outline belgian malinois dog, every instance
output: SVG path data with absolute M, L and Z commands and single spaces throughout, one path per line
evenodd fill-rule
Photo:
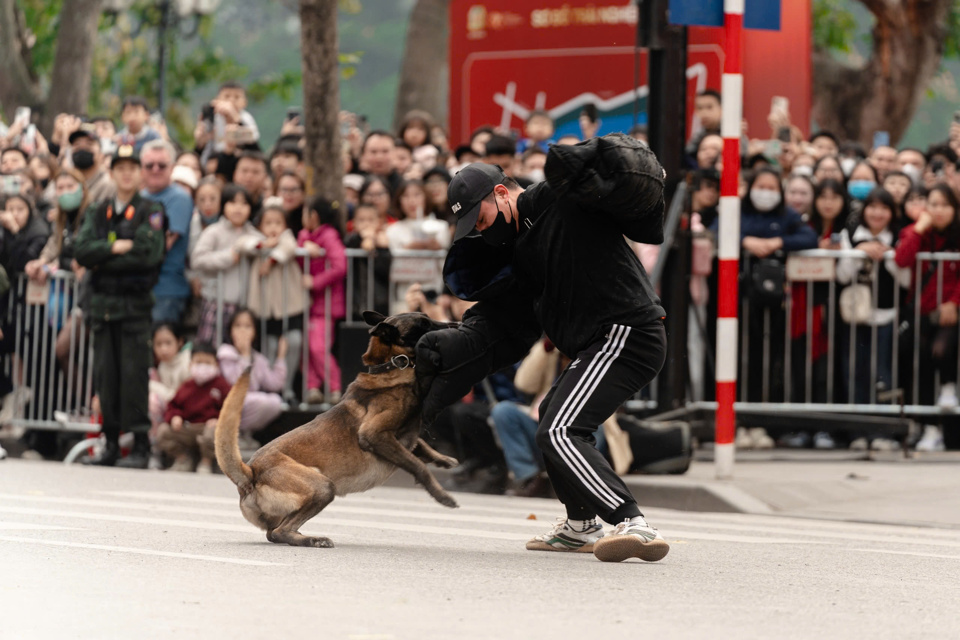
M 424 463 L 429 461 L 445 469 L 458 465 L 455 459 L 436 452 L 419 437 L 421 405 L 415 378 L 414 346 L 425 333 L 455 325 L 436 322 L 421 313 L 406 313 L 388 317 L 367 310 L 362 316 L 371 327 L 369 345 L 361 360 L 368 367 L 348 387 L 340 403 L 308 423 L 262 446 L 247 464 L 243 462 L 238 445 L 238 431 L 243 403 L 249 386 L 249 371 L 243 374 L 227 396 L 215 430 L 216 457 L 221 470 L 238 486 L 241 512 L 248 521 L 267 532 L 268 541 L 298 546 L 333 547 L 330 538 L 302 536 L 298 529 L 332 502 L 334 497 L 368 490 L 383 483 L 398 467 L 407 471 L 441 504 L 455 509 L 459 505 L 441 486 Z

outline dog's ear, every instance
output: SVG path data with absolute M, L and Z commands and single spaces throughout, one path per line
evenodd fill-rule
M 362 316 L 364 320 L 369 326 L 374 327 L 380 323 L 385 319 L 385 316 L 375 311 L 366 310 L 362 312 Z
M 385 344 L 400 344 L 401 340 L 401 335 L 397 327 L 394 326 L 385 322 L 381 322 L 369 330 L 369 334 L 380 339 L 381 342 Z

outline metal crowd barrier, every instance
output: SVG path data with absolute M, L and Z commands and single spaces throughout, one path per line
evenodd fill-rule
M 4 358 L 4 372 L 13 383 L 15 400 L 19 406 L 10 423 L 19 427 L 81 432 L 96 432 L 100 429 L 90 405 L 93 382 L 93 336 L 84 322 L 78 307 L 80 283 L 71 271 L 59 271 L 49 274 L 46 285 L 36 285 L 22 275 L 14 282 L 8 298 L 6 328 L 14 334 L 14 350 Z M 57 357 L 58 340 L 62 351 L 65 347 L 69 352 Z
M 734 408 L 743 411 L 795 411 L 887 415 L 926 416 L 960 413 L 957 409 L 945 408 L 920 402 L 921 324 L 920 294 L 924 263 L 936 262 L 937 307 L 944 301 L 943 278 L 945 265 L 960 262 L 960 253 L 918 253 L 916 268 L 900 270 L 900 276 L 893 276 L 891 336 L 884 345 L 880 325 L 868 323 L 856 324 L 844 322 L 839 309 L 839 293 L 849 284 L 836 281 L 836 267 L 839 260 L 869 258 L 860 250 L 816 250 L 793 252 L 787 257 L 782 307 L 758 305 L 750 296 L 752 269 L 756 261 L 748 256 L 742 262 L 740 289 L 740 328 L 738 401 Z M 857 376 L 857 327 L 866 327 L 869 334 L 869 374 L 865 381 Z M 880 347 L 890 348 L 890 384 L 888 389 L 878 389 Z M 878 272 L 886 268 L 882 261 L 873 261 L 869 285 L 874 309 L 881 293 Z M 868 402 L 856 401 L 857 385 L 865 382 L 869 395 Z M 816 332 L 826 344 L 825 354 L 814 354 Z M 716 402 L 687 403 L 690 408 L 714 410 Z M 937 373 L 931 397 L 936 400 L 942 386 Z M 907 339 L 913 341 L 910 353 L 901 353 L 901 342 Z M 907 281 L 912 283 L 916 305 L 909 297 Z M 799 318 L 801 334 L 795 336 L 794 324 Z M 893 257 L 894 251 L 888 251 L 883 260 Z M 759 341 L 760 353 L 752 351 Z M 952 329 L 960 334 L 960 323 Z M 904 357 L 910 358 L 910 363 L 901 362 Z
M 58 271 L 50 275 L 46 285 L 31 283 L 23 274 L 17 279 L 8 295 L 6 326 L 14 335 L 14 350 L 3 362 L 3 370 L 13 383 L 15 394 L 22 407 L 9 423 L 23 428 L 81 432 L 98 432 L 100 428 L 91 404 L 94 391 L 93 368 L 93 338 L 79 308 L 80 284 L 71 271 Z M 375 264 L 376 255 L 361 249 L 347 249 L 346 300 L 346 322 L 363 322 L 353 310 L 358 290 L 357 269 L 362 262 L 366 266 L 363 310 L 376 307 Z M 305 292 L 300 368 L 302 379 L 299 408 L 305 409 L 308 383 L 307 372 L 310 355 L 310 292 Z M 331 288 L 325 290 L 325 328 L 324 393 L 328 398 L 334 326 L 332 311 Z M 303 269 L 293 260 L 282 266 L 281 306 L 287 308 L 287 286 L 290 280 L 309 273 L 312 259 L 307 252 L 299 248 L 295 255 L 303 260 Z M 421 260 L 432 263 L 437 274 L 446 255 L 444 251 L 405 251 L 390 252 L 391 260 Z M 216 345 L 222 344 L 225 317 L 223 272 L 217 274 Z M 238 306 L 249 306 L 249 277 L 256 277 L 251 268 L 253 259 L 270 253 L 265 251 L 259 256 L 241 260 L 241 293 Z M 397 281 L 391 278 L 388 287 L 390 300 L 400 299 L 410 281 Z M 268 318 L 259 313 L 261 341 L 258 350 L 266 354 L 266 333 Z M 58 363 L 56 346 L 60 335 L 61 347 L 70 349 Z M 267 289 L 260 285 L 260 310 L 265 308 Z M 281 334 L 288 335 L 290 318 L 283 316 Z

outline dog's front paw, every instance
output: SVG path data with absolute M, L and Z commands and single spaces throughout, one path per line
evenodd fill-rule
M 437 467 L 445 469 L 451 469 L 459 465 L 458 460 L 452 457 L 448 456 L 442 456 L 439 458 L 434 460 L 434 463 Z
M 445 492 L 434 496 L 437 501 L 444 506 L 451 508 L 458 508 L 459 506 L 455 499 L 451 496 Z

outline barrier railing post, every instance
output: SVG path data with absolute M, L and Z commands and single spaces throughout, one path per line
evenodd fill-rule
M 732 477 L 735 455 L 734 443 L 735 429 L 734 399 L 736 394 L 737 366 L 736 350 L 738 330 L 737 323 L 738 279 L 740 247 L 740 202 L 738 196 L 743 87 L 741 66 L 742 48 L 742 28 L 744 0 L 724 0 L 725 25 L 724 30 L 724 72 L 722 78 L 722 109 L 721 134 L 724 140 L 719 219 L 719 290 L 717 332 L 717 359 L 716 392 L 717 406 L 715 428 L 715 471 L 718 478 Z

